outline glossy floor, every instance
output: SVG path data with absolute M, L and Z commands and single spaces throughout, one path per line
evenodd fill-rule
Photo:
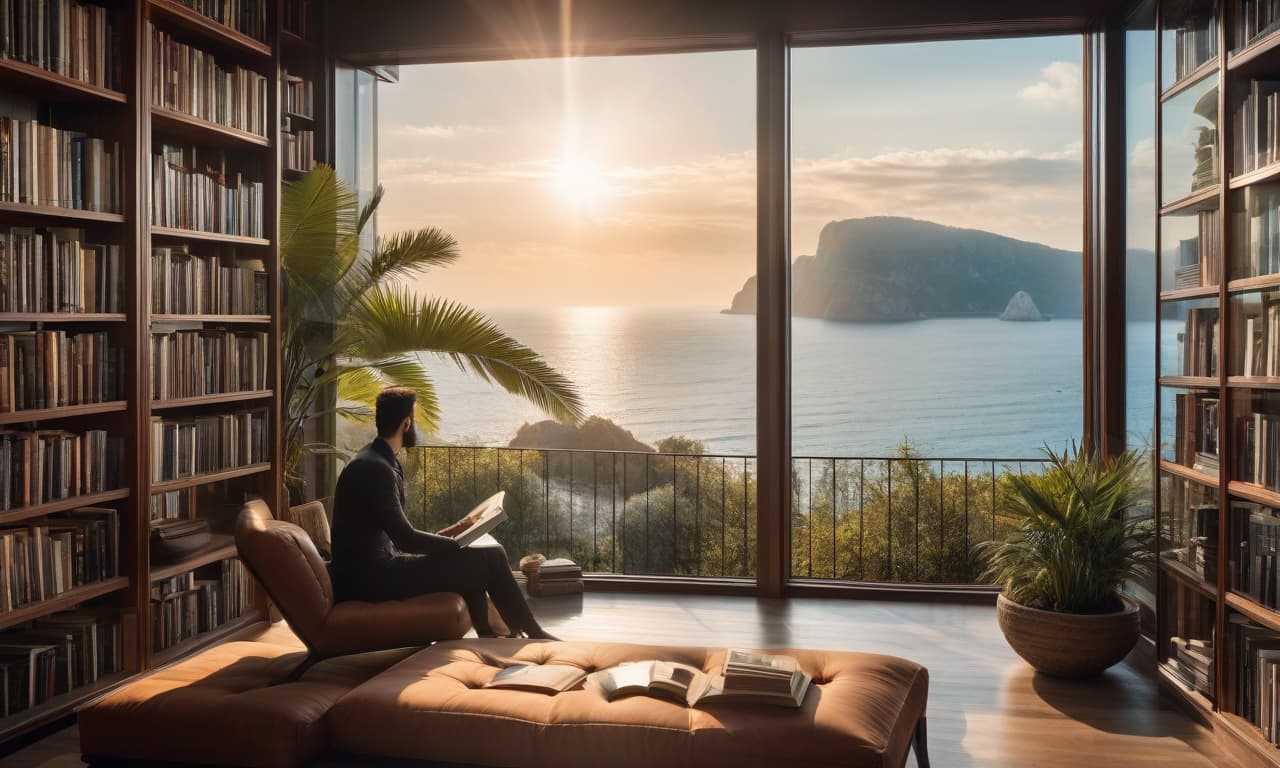
M 1202 768 L 1231 765 L 1216 752 L 1211 737 L 1157 695 L 1154 681 L 1124 664 L 1092 683 L 1070 683 L 1037 676 L 1007 648 L 996 625 L 994 607 L 816 599 L 768 600 L 748 598 L 626 594 L 591 594 L 582 599 L 560 597 L 536 601 L 535 608 L 547 627 L 565 639 L 729 646 L 824 648 L 889 653 L 910 658 L 930 668 L 929 741 L 933 764 L 942 768 L 1063 768 L 1081 766 L 1096 768 L 1148 766 Z M 77 736 L 72 726 L 0 761 L 5 768 L 69 768 L 79 766 Z M 296 642 L 281 624 L 266 631 L 264 640 Z

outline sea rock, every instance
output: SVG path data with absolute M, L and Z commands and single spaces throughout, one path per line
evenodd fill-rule
M 1025 291 L 1020 290 L 1010 299 L 999 319 L 1003 321 L 1040 321 L 1048 319 L 1042 315 L 1030 295 Z

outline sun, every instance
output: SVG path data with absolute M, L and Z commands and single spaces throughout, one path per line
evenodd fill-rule
M 590 156 L 577 152 L 565 152 L 555 166 L 551 177 L 553 186 L 561 197 L 574 208 L 590 208 L 596 206 L 608 192 L 607 179 L 600 167 Z

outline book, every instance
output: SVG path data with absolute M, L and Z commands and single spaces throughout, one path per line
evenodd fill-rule
M 469 546 L 482 536 L 489 533 L 507 518 L 503 505 L 505 493 L 500 491 L 484 500 L 457 522 L 454 526 L 467 526 L 453 536 L 460 546 Z
M 0 5 L 0 57 L 16 60 L 71 78 L 105 88 L 118 88 L 121 81 L 121 60 L 118 53 L 120 48 L 116 12 L 100 5 L 74 0 L 4 0 Z M 39 30 L 47 30 L 50 34 L 39 34 Z
M 268 385 L 269 343 L 266 332 L 238 332 L 218 330 L 198 330 L 151 334 L 151 394 L 153 401 L 216 394 L 266 390 Z
M 172 246 L 153 246 L 151 250 L 151 282 L 150 291 L 152 312 L 156 314 L 212 314 L 221 315 L 268 314 L 268 277 L 263 259 L 244 257 L 235 253 L 234 249 L 202 246 L 203 253 L 193 253 L 189 245 L 180 244 Z
M 152 416 L 151 464 L 153 481 L 166 481 L 237 468 L 267 461 L 269 457 L 268 436 L 268 413 L 266 409 L 254 409 L 183 419 Z
M 674 662 L 653 660 L 624 664 L 594 673 L 590 676 L 591 684 L 609 702 L 623 697 L 639 695 L 665 698 L 686 706 L 694 706 L 708 684 L 709 676 L 700 669 L 689 665 Z
M 0 116 L 0 200 L 18 203 L 117 213 L 122 210 L 121 173 L 120 167 L 122 156 L 119 144 L 78 131 L 61 129 L 39 121 Z
M 763 705 L 796 708 L 801 707 L 813 678 L 800 669 L 797 661 L 793 657 L 730 649 L 719 673 L 709 673 L 692 666 L 668 661 L 656 660 L 623 664 L 593 673 L 587 686 L 610 701 L 630 695 L 646 695 L 666 699 L 692 707 L 725 704 Z
M 251 170 L 261 173 L 261 168 L 242 159 L 238 160 L 223 150 L 170 145 L 156 145 L 151 154 L 151 208 L 153 225 L 240 236 L 262 237 L 264 230 L 265 185 L 248 177 Z
M 268 26 L 266 0 L 177 0 L 181 4 L 202 15 L 260 41 L 266 41 Z
M 238 65 L 221 62 L 215 54 L 181 42 L 148 21 L 148 33 L 151 41 L 150 84 L 152 105 L 172 110 L 208 121 L 265 137 L 268 125 L 268 100 L 270 81 L 262 74 Z
M 582 683 L 588 675 L 578 667 L 566 665 L 546 664 L 538 665 L 511 665 L 498 673 L 484 688 L 520 690 L 539 693 L 554 694 L 573 689 Z

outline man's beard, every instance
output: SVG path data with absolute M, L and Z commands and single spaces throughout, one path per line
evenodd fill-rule
M 418 445 L 418 434 L 416 428 L 416 424 L 411 424 L 410 428 L 403 434 L 402 444 L 404 448 L 412 448 Z

